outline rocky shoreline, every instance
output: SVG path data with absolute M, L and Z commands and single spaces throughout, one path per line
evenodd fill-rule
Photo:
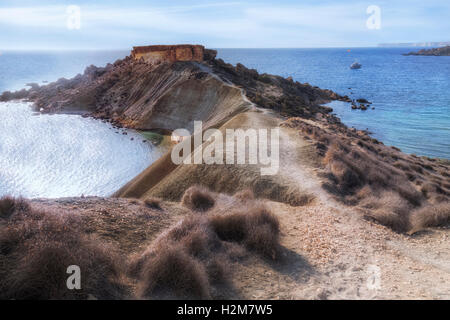
M 410 52 L 402 55 L 407 56 L 412 56 L 410 55 L 417 56 L 450 56 L 450 46 L 445 46 L 445 47 L 429 49 L 423 49 L 416 52 Z
M 231 129 L 279 129 L 279 172 L 273 176 L 260 176 L 262 164 L 175 164 L 168 152 L 109 198 L 42 199 L 29 201 L 7 197 L 0 199 L 0 296 L 7 299 L 31 298 L 38 299 L 127 299 L 131 298 L 150 299 L 324 299 L 449 298 L 448 246 L 450 215 L 450 163 L 429 158 L 406 154 L 373 138 L 365 131 L 348 128 L 322 104 L 332 100 L 353 101 L 348 97 L 278 76 L 259 73 L 240 64 L 234 66 L 219 59 L 200 61 L 173 61 L 174 54 L 168 62 L 151 63 L 130 56 L 101 68 L 91 66 L 81 75 L 42 86 L 32 85 L 29 90 L 2 93 L 0 100 L 27 99 L 41 112 L 52 113 L 77 111 L 124 127 L 141 130 L 159 129 L 168 132 L 180 128 L 192 129 L 193 121 L 203 121 L 204 128 Z M 65 285 L 67 263 L 82 266 L 87 284 L 81 292 L 67 292 Z M 383 286 L 375 291 L 366 288 L 367 270 L 375 266 L 383 271 Z M 370 102 L 362 99 L 356 102 L 368 109 Z M 251 147 L 245 143 L 243 152 Z M 49 266 L 42 272 L 41 265 Z
M 162 127 L 155 127 L 156 123 L 149 124 L 149 119 L 164 115 L 156 115 L 160 109 L 166 109 L 164 99 L 173 87 L 186 85 L 185 91 L 194 92 L 200 90 L 200 83 L 212 82 L 211 90 L 219 91 L 228 83 L 243 90 L 246 97 L 253 103 L 262 108 L 270 109 L 288 116 L 298 116 L 313 117 L 317 114 L 327 114 L 333 111 L 320 105 L 332 100 L 351 101 L 347 96 L 341 96 L 329 90 L 325 90 L 278 76 L 259 73 L 240 64 L 233 66 L 220 59 L 209 60 L 203 63 L 193 62 L 181 62 L 153 64 L 127 57 L 104 67 L 89 66 L 84 72 L 71 79 L 62 79 L 46 85 L 28 84 L 31 88 L 13 92 L 5 92 L 0 95 L 0 101 L 8 101 L 18 99 L 25 99 L 34 103 L 35 110 L 46 113 L 67 112 L 78 112 L 99 119 L 110 121 L 119 127 L 147 130 L 152 129 L 173 129 Z M 194 84 L 195 87 L 187 88 L 188 84 Z M 214 81 L 217 77 L 221 81 Z

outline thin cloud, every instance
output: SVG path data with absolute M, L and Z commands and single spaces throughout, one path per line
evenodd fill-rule
M 347 2 L 338 5 L 331 2 L 323 4 L 294 5 L 270 4 L 271 3 L 251 5 L 245 2 L 219 2 L 202 4 L 191 6 L 183 5 L 161 6 L 119 6 L 116 1 L 114 5 L 81 5 L 81 29 L 73 32 L 67 30 L 67 5 L 47 6 L 0 8 L 0 28 L 8 28 L 8 32 L 0 33 L 0 46 L 4 46 L 13 38 L 24 43 L 43 42 L 49 39 L 61 46 L 68 45 L 80 47 L 86 44 L 102 47 L 127 47 L 138 42 L 178 42 L 195 41 L 218 47 L 289 47 L 366 45 L 408 39 L 415 35 L 432 38 L 447 36 L 450 22 L 434 19 L 443 13 L 423 14 L 436 7 L 435 1 L 432 8 L 428 8 L 426 3 L 418 3 L 414 6 L 396 6 L 390 2 L 381 1 L 382 19 L 382 29 L 375 31 L 366 29 L 367 12 L 367 3 L 351 3 Z M 449 8 L 449 4 L 442 2 L 439 8 Z
M 0 8 L 0 25 L 7 25 L 19 27 L 65 27 L 65 22 L 67 18 L 66 10 L 67 6 L 49 6 L 45 7 L 33 7 L 11 8 Z

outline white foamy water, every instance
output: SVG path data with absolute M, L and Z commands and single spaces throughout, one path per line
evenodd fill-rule
M 117 134 L 115 129 L 109 124 L 76 115 L 35 115 L 28 103 L 0 103 L 0 196 L 4 195 L 23 196 L 29 198 L 51 198 L 86 195 L 99 196 L 109 196 L 159 158 L 162 151 L 148 143 L 144 143 L 141 135 L 129 130 L 127 135 Z

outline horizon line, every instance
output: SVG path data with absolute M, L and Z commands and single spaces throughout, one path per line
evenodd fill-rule
M 347 49 L 370 48 L 398 48 L 402 47 L 392 43 L 392 46 L 382 46 L 378 45 L 364 46 L 321 46 L 313 47 L 315 46 L 301 47 L 211 47 L 205 46 L 205 48 L 212 49 L 222 50 L 223 49 L 252 49 L 256 50 L 273 49 L 280 49 L 278 50 L 287 49 Z M 100 52 L 109 51 L 131 51 L 133 47 L 127 48 L 0 48 L 0 52 L 16 52 L 20 51 L 25 52 L 52 52 L 85 51 L 96 51 Z

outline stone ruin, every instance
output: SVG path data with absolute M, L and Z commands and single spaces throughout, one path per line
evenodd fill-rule
M 134 59 L 138 60 L 142 59 L 146 62 L 153 64 L 157 64 L 165 62 L 172 63 L 178 61 L 193 61 L 200 62 L 212 60 L 216 57 L 218 51 L 207 49 L 201 45 L 193 45 L 186 44 L 182 45 L 164 45 L 142 46 L 133 47 L 131 54 Z

